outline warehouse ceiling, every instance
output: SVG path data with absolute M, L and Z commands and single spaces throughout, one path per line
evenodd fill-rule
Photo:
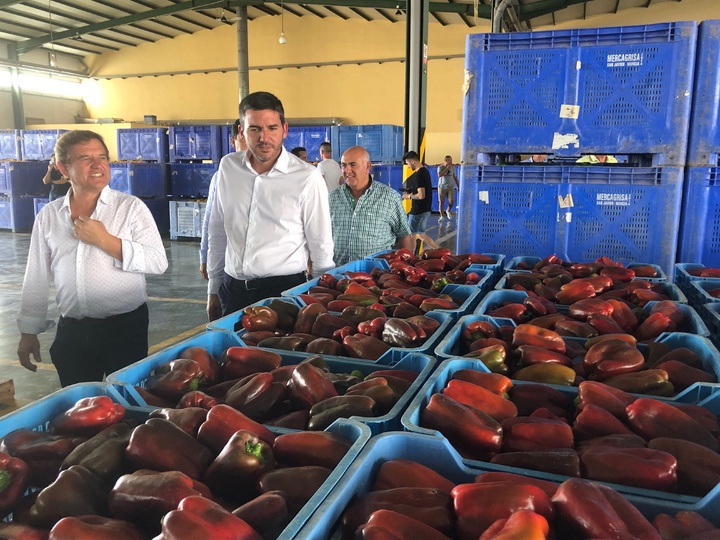
M 13 43 L 19 55 L 39 48 L 51 49 L 80 57 L 112 51 L 226 25 L 232 25 L 236 20 L 236 0 L 0 0 L 0 41 Z M 249 21 L 265 16 L 278 16 L 282 11 L 300 17 L 382 20 L 401 23 L 405 21 L 406 0 L 336 0 L 332 3 L 322 0 L 291 0 L 279 2 L 260 0 L 243 0 Z M 649 7 L 664 2 L 676 0 L 512 0 L 504 16 L 504 30 L 520 31 L 632 8 Z M 443 25 L 486 26 L 491 17 L 493 0 L 430 0 L 430 22 Z

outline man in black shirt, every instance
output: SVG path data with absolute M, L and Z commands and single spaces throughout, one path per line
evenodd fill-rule
M 410 229 L 416 239 L 424 242 L 432 248 L 437 250 L 438 246 L 425 232 L 427 221 L 431 213 L 432 205 L 432 183 L 430 173 L 420 161 L 419 155 L 414 151 L 409 151 L 403 157 L 403 162 L 415 172 L 406 180 L 406 191 L 402 194 L 403 199 L 411 199 L 412 204 L 408 219 Z

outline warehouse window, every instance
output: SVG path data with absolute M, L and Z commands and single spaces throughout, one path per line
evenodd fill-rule
M 0 70 L 0 89 L 7 90 L 11 89 L 11 76 L 9 71 Z
M 78 99 L 82 99 L 82 89 L 79 81 L 36 75 L 21 73 L 19 77 L 19 83 L 22 91 L 28 93 L 67 98 Z

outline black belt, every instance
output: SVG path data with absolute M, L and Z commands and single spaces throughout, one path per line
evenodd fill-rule
M 60 316 L 60 323 L 81 326 L 92 326 L 115 325 L 120 324 L 138 315 L 143 310 L 147 313 L 147 304 L 143 303 L 133 311 L 110 316 L 106 318 L 92 318 L 86 317 L 80 319 Z
M 281 286 L 287 283 L 296 283 L 298 284 L 307 281 L 307 276 L 305 272 L 301 272 L 296 274 L 283 276 L 274 276 L 249 280 L 240 280 L 230 277 L 232 285 L 241 288 L 243 288 L 248 291 Z

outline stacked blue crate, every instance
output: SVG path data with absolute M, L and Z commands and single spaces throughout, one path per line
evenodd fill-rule
M 111 174 L 110 188 L 131 194 L 143 199 L 158 198 L 166 199 L 168 193 L 168 165 L 164 163 L 134 162 L 114 162 L 110 164 Z
M 552 252 L 567 260 L 588 260 L 604 255 L 630 262 L 656 263 L 669 275 L 675 262 L 694 70 L 697 23 L 683 22 L 637 26 L 505 34 L 475 34 L 467 37 L 466 62 L 469 87 L 464 103 L 461 189 L 459 217 L 458 251 L 494 251 L 509 254 L 542 256 Z M 517 165 L 503 167 L 492 164 L 515 155 L 536 153 L 567 161 L 539 166 Z M 628 155 L 628 165 L 575 166 L 574 159 L 586 154 Z
M 334 155 L 341 156 L 344 151 L 353 146 L 362 146 L 370 153 L 371 162 L 389 164 L 402 162 L 404 143 L 403 126 L 381 124 L 379 125 L 339 126 L 333 126 L 331 130 L 331 143 Z
M 34 220 L 34 197 L 48 197 L 50 187 L 42 183 L 42 179 L 47 171 L 47 162 L 25 161 L 8 161 L 0 163 L 0 229 L 9 229 L 15 232 L 31 230 Z
M 219 125 L 196 125 L 192 126 L 172 126 L 168 129 L 170 162 L 211 161 L 217 163 L 222 156 L 221 131 Z
M 123 161 L 133 161 L 137 160 L 164 163 L 168 162 L 169 155 L 167 128 L 129 128 L 129 129 L 117 129 L 117 144 L 118 160 Z
M 21 130 L 20 137 L 21 135 L 22 158 L 27 161 L 45 161 L 49 160 L 54 152 L 54 149 L 57 138 L 68 130 L 57 129 L 59 130 Z
M 308 155 L 308 161 L 315 163 L 321 161 L 320 150 L 320 145 L 325 142 L 330 142 L 331 136 L 331 130 L 330 126 L 290 126 L 288 130 L 288 134 L 284 142 L 285 148 L 289 151 L 296 147 L 304 147 Z M 334 154 L 339 158 L 342 154 L 337 152 L 333 149 Z
M 716 68 L 720 59 L 720 20 L 709 20 L 700 22 L 693 105 L 691 119 L 680 232 L 678 242 L 678 263 L 700 263 L 710 267 L 720 267 L 720 125 L 720 103 L 717 98 L 720 91 L 720 74 Z
M 20 130 L 14 129 L 7 129 L 5 130 L 0 130 L 0 160 L 22 160 L 22 155 Z

